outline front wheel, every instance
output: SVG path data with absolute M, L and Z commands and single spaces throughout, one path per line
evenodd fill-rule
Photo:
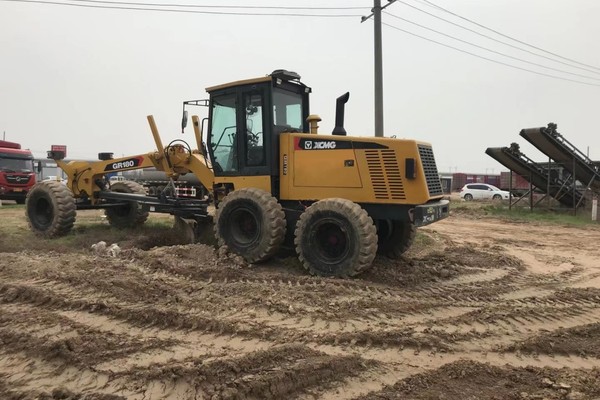
M 473 196 L 470 194 L 465 194 L 464 196 L 464 200 L 467 201 L 471 201 L 473 200 Z
M 119 229 L 132 228 L 142 225 L 147 220 L 149 213 L 143 209 L 141 204 L 136 201 L 128 201 L 123 205 L 113 207 L 109 207 L 105 210 L 105 214 L 110 225 Z M 121 181 L 113 183 L 110 187 L 111 192 L 129 193 L 145 195 L 145 190 L 141 184 L 131 181 Z
M 495 195 L 494 195 L 492 199 L 496 201 L 502 200 L 502 196 L 498 194 L 497 194 Z
M 241 256 L 249 263 L 256 263 L 265 261 L 272 257 L 278 250 L 285 237 L 286 227 L 285 214 L 281 206 L 271 194 L 257 188 L 242 188 L 229 193 L 219 205 L 215 215 L 215 233 L 219 246 L 227 246 L 230 251 Z
M 66 235 L 72 228 L 74 224 L 76 215 L 76 207 L 73 195 L 67 187 L 59 182 L 55 181 L 43 181 L 36 184 L 28 193 L 26 199 L 26 215 L 30 229 L 37 235 L 50 238 Z
M 313 204 L 302 213 L 298 221 L 295 232 L 295 244 L 298 255 L 304 267 L 313 275 L 344 277 L 350 277 L 355 276 L 371 267 L 377 251 L 377 232 L 373 221 L 366 211 L 357 204 L 347 199 L 332 198 L 322 200 Z

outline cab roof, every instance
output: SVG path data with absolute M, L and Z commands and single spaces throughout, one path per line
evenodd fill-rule
M 284 69 L 279 69 L 274 71 L 270 74 L 263 77 L 254 78 L 250 79 L 240 80 L 218 85 L 213 86 L 206 88 L 206 92 L 210 93 L 214 91 L 232 87 L 247 85 L 266 82 L 270 82 L 276 79 L 287 81 L 293 81 L 302 86 L 306 86 L 300 82 L 300 75 L 292 71 L 282 70 Z

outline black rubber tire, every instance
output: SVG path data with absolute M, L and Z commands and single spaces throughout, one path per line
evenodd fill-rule
M 286 223 L 285 214 L 280 204 L 270 193 L 256 188 L 243 188 L 229 193 L 220 203 L 215 214 L 215 233 L 219 246 L 227 246 L 228 250 L 243 257 L 248 263 L 257 263 L 265 261 L 272 257 L 278 250 L 285 237 L 286 229 Z
M 378 248 L 378 253 L 392 259 L 399 259 L 411 246 L 414 241 L 416 234 L 416 229 L 415 225 L 408 221 L 388 220 L 377 220 Z
M 492 199 L 495 201 L 499 201 L 502 200 L 502 196 L 498 194 L 494 195 Z
M 44 181 L 36 183 L 31 190 L 27 193 L 25 212 L 30 229 L 37 235 L 49 238 L 63 236 L 70 232 L 74 224 L 76 217 L 76 207 L 73 195 L 69 189 L 62 183 L 55 181 Z
M 470 194 L 465 194 L 464 196 L 464 200 L 467 201 L 471 201 L 473 200 L 473 196 Z
M 141 225 L 147 220 L 149 213 L 143 210 L 142 205 L 135 201 L 129 201 L 127 205 L 116 207 L 110 207 L 105 209 L 105 214 L 110 225 L 118 229 L 133 228 Z M 119 181 L 112 184 L 110 189 L 112 192 L 131 193 L 145 195 L 145 191 L 143 186 L 136 182 L 130 181 Z
M 370 268 L 377 252 L 377 232 L 373 221 L 366 211 L 357 204 L 347 199 L 335 198 L 330 198 L 313 203 L 300 217 L 296 226 L 294 243 L 300 260 L 305 268 L 313 275 L 330 276 L 345 278 L 355 276 Z
M 17 204 L 21 205 L 25 204 L 26 200 L 26 198 L 24 199 L 25 198 L 20 198 L 15 200 Z

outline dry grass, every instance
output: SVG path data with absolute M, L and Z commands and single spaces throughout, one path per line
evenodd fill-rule
M 29 228 L 26 220 L 24 206 L 20 205 L 3 205 L 0 209 L 0 252 L 15 252 L 32 250 L 39 251 L 87 251 L 91 245 L 103 240 L 109 244 L 118 243 L 120 247 L 125 248 L 135 247 L 147 249 L 156 246 L 178 244 L 182 244 L 182 240 L 172 228 L 173 224 L 173 217 L 169 215 L 151 214 L 147 222 L 141 228 L 120 230 L 111 227 L 104 217 L 103 211 L 95 210 L 78 211 L 76 223 L 72 231 L 66 236 L 53 239 L 47 239 L 36 236 Z

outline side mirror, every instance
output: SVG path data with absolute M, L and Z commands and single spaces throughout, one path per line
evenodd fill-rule
M 37 164 L 37 173 L 41 173 L 43 168 L 42 166 L 42 162 L 40 161 L 38 161 Z
M 183 112 L 181 125 L 182 129 L 182 133 L 183 133 L 185 128 L 187 125 L 188 118 L 188 114 L 187 110 L 184 110 Z

